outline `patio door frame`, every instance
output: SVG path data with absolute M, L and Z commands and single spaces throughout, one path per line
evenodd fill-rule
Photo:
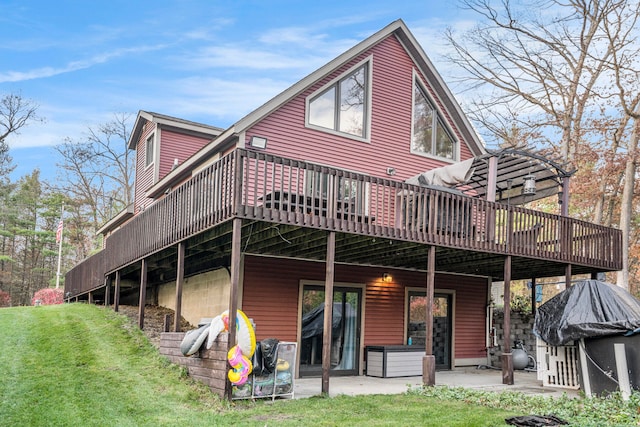
M 356 340 L 356 350 L 355 361 L 356 367 L 352 370 L 342 371 L 330 370 L 330 376 L 337 376 L 362 375 L 363 358 L 364 356 L 363 348 L 364 332 L 365 296 L 366 284 L 362 283 L 340 282 L 334 282 L 333 292 L 347 291 L 348 292 L 358 292 L 359 304 L 357 313 Z M 323 291 L 325 287 L 325 281 L 301 280 L 299 287 L 298 316 L 297 339 L 299 350 L 297 356 L 297 372 L 299 377 L 313 377 L 322 375 L 322 369 L 318 370 L 317 374 L 306 369 L 302 370 L 302 362 L 301 358 L 302 350 L 302 305 L 305 287 L 316 287 Z
M 455 318 L 456 296 L 456 291 L 449 289 L 434 289 L 434 299 L 438 297 L 447 296 L 449 305 L 448 309 L 449 317 L 448 321 L 449 335 L 449 352 L 448 365 L 437 364 L 436 367 L 439 370 L 447 370 L 455 367 Z M 405 311 L 404 315 L 405 319 L 404 334 L 404 341 L 406 344 L 408 339 L 409 313 L 409 300 L 410 294 L 421 293 L 426 294 L 425 288 L 421 287 L 407 287 L 405 290 Z

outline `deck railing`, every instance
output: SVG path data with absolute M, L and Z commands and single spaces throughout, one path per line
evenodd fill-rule
M 477 251 L 525 256 L 588 265 L 609 270 L 621 268 L 616 255 L 620 253 L 621 235 L 619 230 L 565 217 L 470 197 L 449 189 L 424 187 L 243 149 L 237 149 L 201 171 L 130 220 L 107 239 L 101 263 L 90 261 L 86 268 L 100 268 L 103 275 L 202 232 L 234 217 L 389 238 Z M 86 266 L 83 262 L 68 274 L 66 278 L 89 277 L 76 271 Z

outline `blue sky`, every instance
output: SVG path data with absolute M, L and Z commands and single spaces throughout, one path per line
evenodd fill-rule
M 441 56 L 445 49 L 441 33 L 448 26 L 462 30 L 474 24 L 467 13 L 449 2 L 431 0 L 308 1 L 235 1 L 231 0 L 129 1 L 0 0 L 0 95 L 18 94 L 37 103 L 44 123 L 34 123 L 8 140 L 16 168 L 14 180 L 39 167 L 44 179 L 55 180 L 55 153 L 51 146 L 62 143 L 67 138 L 80 142 L 89 127 L 108 122 L 118 112 L 136 113 L 141 110 L 153 111 L 224 128 L 344 51 L 398 18 L 403 19 L 447 82 L 451 74 Z

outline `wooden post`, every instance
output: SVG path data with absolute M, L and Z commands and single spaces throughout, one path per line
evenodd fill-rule
M 537 297 L 536 288 L 536 279 L 532 277 L 531 286 L 531 314 L 535 316 L 536 310 L 536 295 Z
M 567 289 L 571 287 L 572 279 L 572 266 L 571 264 L 567 264 L 565 267 L 565 289 Z
M 177 270 L 176 283 L 175 306 L 175 312 L 173 330 L 175 332 L 180 332 L 181 307 L 182 305 L 182 292 L 184 276 L 184 266 L 185 250 L 185 246 L 184 242 L 179 242 L 177 248 Z
M 570 177 L 566 176 L 568 177 L 563 177 L 562 182 L 562 196 L 560 201 L 561 203 L 561 211 L 560 215 L 565 217 L 568 216 L 569 208 L 569 199 Z
M 88 302 L 89 304 L 93 304 L 93 294 L 94 293 L 90 292 L 88 294 Z
M 505 257 L 504 272 L 504 310 L 503 329 L 504 333 L 503 342 L 502 365 L 502 380 L 503 384 L 512 385 L 514 384 L 514 376 L 512 354 L 511 349 L 512 345 L 510 336 L 511 332 L 510 317 L 510 291 L 511 269 L 511 254 Z
M 229 336 L 227 346 L 227 353 L 236 343 L 236 329 L 239 288 L 241 261 L 242 218 L 234 218 L 233 222 L 232 243 L 231 251 L 230 280 L 229 321 L 228 320 Z M 232 397 L 232 390 L 231 383 L 227 380 L 225 388 L 225 396 L 229 401 Z
M 324 319 L 323 330 L 322 365 L 322 394 L 329 394 L 329 383 L 331 355 L 332 329 L 333 307 L 333 298 L 335 250 L 335 231 L 328 232 L 327 241 L 326 270 L 325 285 Z
M 106 275 L 105 280 L 105 293 L 104 306 L 107 307 L 110 305 L 110 301 L 111 283 L 111 277 Z
M 427 270 L 426 293 L 426 311 L 425 326 L 426 330 L 425 349 L 425 355 L 423 358 L 423 384 L 429 386 L 435 386 L 435 357 L 433 354 L 433 308 L 434 300 L 436 257 L 436 246 L 430 246 L 428 250 Z
M 141 264 L 141 270 L 140 287 L 139 300 L 138 321 L 138 325 L 140 329 L 144 329 L 144 313 L 146 298 L 147 274 L 147 263 L 145 258 L 143 258 Z
M 120 285 L 121 277 L 120 270 L 117 270 L 115 274 L 115 280 L 114 301 L 114 311 L 117 312 L 119 311 L 120 289 Z

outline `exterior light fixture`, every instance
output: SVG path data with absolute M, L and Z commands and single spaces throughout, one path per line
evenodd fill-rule
M 536 179 L 534 175 L 530 174 L 528 174 L 523 178 L 524 180 L 522 191 L 523 196 L 524 195 L 535 195 L 536 193 Z
M 267 138 L 258 136 L 252 136 L 249 143 L 252 147 L 260 149 L 265 149 L 267 144 Z
M 383 282 L 388 283 L 392 282 L 393 278 L 392 277 L 389 273 L 383 273 L 382 278 Z

